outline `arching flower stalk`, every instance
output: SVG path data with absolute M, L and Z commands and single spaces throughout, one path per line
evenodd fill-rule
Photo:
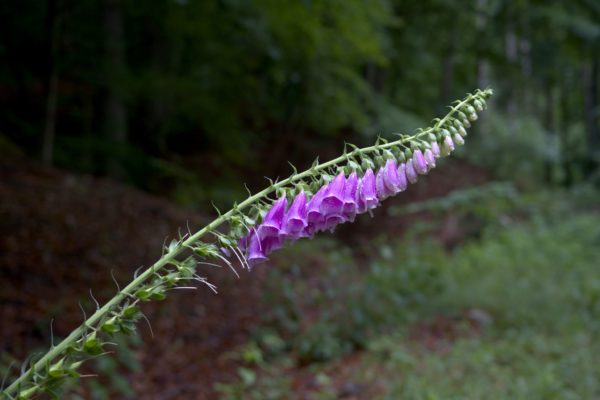
M 135 331 L 137 322 L 143 315 L 138 307 L 140 302 L 164 299 L 169 290 L 179 287 L 185 281 L 197 281 L 216 291 L 215 287 L 196 273 L 197 265 L 225 264 L 235 271 L 234 264 L 247 268 L 267 261 L 269 254 L 287 244 L 302 238 L 311 238 L 320 232 L 333 230 L 340 224 L 354 221 L 357 215 L 371 212 L 387 198 L 406 190 L 408 185 L 416 183 L 419 175 L 426 174 L 435 167 L 438 158 L 449 155 L 457 145 L 462 145 L 471 121 L 477 120 L 477 112 L 482 111 L 493 91 L 478 91 L 457 102 L 442 119 L 436 119 L 432 127 L 419 130 L 415 135 L 400 135 L 396 141 L 388 141 L 380 138 L 373 146 L 362 148 L 347 144 L 342 156 L 321 164 L 317 161 L 307 170 L 290 176 L 247 198 L 194 234 L 188 233 L 171 242 L 157 262 L 137 276 L 114 297 L 101 307 L 63 340 L 39 358 L 31 362 L 29 368 L 0 394 L 0 399 L 29 399 L 41 392 L 53 393 L 65 379 L 79 377 L 78 370 L 83 361 L 105 354 L 111 336 L 118 334 L 130 334 Z
M 252 228 L 238 243 L 240 249 L 243 253 L 249 266 L 257 265 L 266 261 L 271 252 L 282 247 L 285 241 L 292 242 L 302 238 L 311 237 L 316 233 L 328 230 L 333 231 L 337 225 L 354 221 L 356 215 L 368 212 L 380 205 L 382 201 L 405 190 L 408 184 L 416 183 L 419 175 L 425 175 L 436 166 L 437 157 L 450 155 L 455 148 L 455 144 L 463 145 L 466 132 L 462 120 L 449 117 L 447 130 L 444 124 L 435 127 L 431 132 L 424 131 L 405 141 L 384 144 L 379 148 L 380 152 L 374 151 L 375 157 L 358 149 L 350 155 L 348 159 L 363 158 L 362 163 L 350 162 L 331 180 L 325 179 L 325 183 L 319 186 L 316 192 L 308 202 L 305 190 L 282 194 L 267 211 L 262 223 Z M 476 113 L 467 105 L 471 119 L 476 120 Z M 288 197 L 290 202 L 287 211 Z M 366 170 L 360 166 L 367 166 Z

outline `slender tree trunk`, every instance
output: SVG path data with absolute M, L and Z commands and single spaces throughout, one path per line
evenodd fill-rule
M 505 34 L 505 56 L 509 63 L 511 67 L 516 65 L 518 61 L 518 57 L 517 48 L 518 39 L 511 26 L 509 26 Z M 517 115 L 518 106 L 516 100 L 516 88 L 511 87 L 510 91 L 510 95 L 507 104 L 507 110 L 510 120 L 510 121 L 514 121 Z
M 110 155 L 108 161 L 108 172 L 110 176 L 117 178 L 123 177 L 124 173 L 121 163 L 123 147 L 127 142 L 127 111 L 125 97 L 126 91 L 125 87 L 126 67 L 124 52 L 124 41 L 122 7 L 120 0 L 104 0 L 105 12 L 104 16 L 106 59 L 105 71 L 106 87 L 106 93 L 104 109 L 105 113 L 105 133 L 110 142 L 114 145 L 116 154 Z
M 59 0 L 48 0 L 47 5 L 46 34 L 49 41 L 49 47 L 47 62 L 46 97 L 44 127 L 42 139 L 42 160 L 50 165 L 53 160 L 54 147 L 56 124 L 56 119 L 58 96 L 58 79 L 59 81 L 57 62 L 58 51 L 60 36 L 60 7 Z
M 585 114 L 586 129 L 588 136 L 588 153 L 589 167 L 588 172 L 592 172 L 597 165 L 596 157 L 599 157 L 600 133 L 599 122 L 600 106 L 598 97 L 599 63 L 597 58 L 592 55 L 593 59 L 589 61 L 584 70 Z
M 451 32 L 451 39 L 442 63 L 442 78 L 441 97 L 445 100 L 451 98 L 452 87 L 452 83 L 454 78 L 454 63 L 455 41 L 455 34 Z

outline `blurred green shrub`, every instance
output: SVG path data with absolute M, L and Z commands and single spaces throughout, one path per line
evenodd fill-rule
M 570 190 L 517 195 L 505 186 L 491 186 L 489 193 L 512 193 L 518 216 L 513 223 L 493 229 L 484 229 L 481 237 L 463 242 L 451 253 L 444 251 L 438 243 L 428 240 L 390 242 L 389 237 L 369 241 L 370 254 L 359 254 L 331 241 L 323 240 L 301 243 L 287 249 L 285 259 L 292 262 L 270 270 L 265 300 L 273 309 L 254 334 L 255 339 L 241 354 L 261 354 L 245 358 L 256 374 L 251 383 L 241 378 L 220 388 L 240 394 L 226 398 L 239 399 L 246 387 L 249 399 L 297 399 L 305 395 L 291 390 L 289 372 L 296 364 L 318 377 L 350 351 L 363 350 L 363 357 L 349 380 L 378 386 L 381 399 L 512 398 L 595 398 L 600 396 L 600 370 L 593 356 L 600 350 L 597 339 L 600 329 L 600 276 L 597 269 L 600 256 L 600 216 L 594 210 L 600 197 L 592 186 L 579 186 Z M 485 198 L 475 190 L 451 197 L 449 202 L 470 213 L 462 198 Z M 314 398 L 335 398 L 336 390 L 330 384 L 314 387 Z M 418 335 L 430 334 L 444 346 L 438 351 L 424 346 Z M 449 324 L 448 331 L 426 325 L 439 317 Z M 470 319 L 474 311 L 485 317 L 485 324 L 473 325 Z
M 469 149 L 463 153 L 468 160 L 477 164 L 482 165 L 489 169 L 497 179 L 512 181 L 525 188 L 537 188 L 546 183 L 558 182 L 564 180 L 564 172 L 561 162 L 564 154 L 557 136 L 548 134 L 537 119 L 527 116 L 510 116 L 493 112 L 486 116 L 485 125 L 469 142 Z
M 268 288 L 265 294 L 266 301 L 272 305 L 272 311 L 266 318 L 265 323 L 275 328 L 283 338 L 288 338 L 288 351 L 295 353 L 301 364 L 330 360 L 366 345 L 369 335 L 406 319 L 408 313 L 404 311 L 438 293 L 441 287 L 438 281 L 444 254 L 441 248 L 433 242 L 428 244 L 427 253 L 415 252 L 413 245 L 381 246 L 378 257 L 370 263 L 365 271 L 360 268 L 354 254 L 348 249 L 327 241 L 317 241 L 312 243 L 299 244 L 290 250 L 289 259 L 296 260 L 286 268 L 272 269 L 269 274 Z M 300 254 L 313 254 L 315 259 L 303 260 Z M 402 267 L 395 265 L 398 260 L 402 260 Z M 319 265 L 328 266 L 322 269 Z

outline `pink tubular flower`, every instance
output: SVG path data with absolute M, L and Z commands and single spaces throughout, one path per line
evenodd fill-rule
M 401 180 L 398 174 L 396 162 L 394 160 L 388 159 L 384 167 L 384 183 L 393 196 L 403 190 L 401 187 Z
M 306 195 L 304 191 L 301 191 L 294 199 L 284 218 L 281 231 L 281 235 L 285 238 L 290 238 L 294 240 L 302 237 L 302 232 L 307 225 Z
M 431 143 L 431 150 L 435 158 L 439 158 L 441 153 L 440 150 L 439 143 L 438 145 L 437 141 L 435 141 Z
M 359 186 L 360 197 L 359 206 L 359 211 L 360 213 L 368 211 L 373 209 L 377 207 L 379 201 L 378 201 L 375 184 L 375 177 L 372 170 L 369 168 L 361 179 Z
M 436 164 L 435 157 L 432 151 L 433 150 L 427 149 L 426 150 L 424 154 L 424 157 L 427 163 L 428 168 L 429 170 L 433 168 L 435 168 Z
M 350 221 L 354 221 L 355 216 L 357 212 L 358 194 L 358 178 L 356 172 L 352 172 L 348 178 L 345 184 L 344 191 L 344 204 L 342 213 L 345 218 Z
M 257 235 L 252 232 L 249 237 L 249 242 L 248 253 L 246 258 L 249 265 L 253 266 L 262 262 L 266 261 L 267 259 L 265 252 L 264 252 L 259 239 Z
M 446 136 L 442 144 L 442 153 L 444 156 L 448 156 L 454 149 L 454 142 L 453 142 L 451 137 L 450 136 Z
M 339 215 L 342 213 L 344 204 L 344 190 L 346 179 L 343 172 L 339 174 L 329 183 L 327 191 L 320 205 L 320 210 L 325 217 L 333 215 Z
M 417 149 L 413 154 L 412 161 L 413 159 L 413 165 L 416 172 L 422 175 L 426 174 L 428 171 L 427 163 L 421 150 Z
M 325 195 L 328 190 L 328 185 L 323 185 L 317 192 L 310 200 L 307 205 L 307 223 L 313 225 L 323 219 L 323 215 L 321 211 L 321 204 Z
M 418 175 L 416 170 L 415 169 L 413 159 L 409 159 L 406 164 L 406 176 L 409 182 L 415 184 L 418 180 Z
M 321 187 L 308 203 L 306 207 L 307 212 L 306 217 L 307 226 L 304 230 L 304 232 L 307 236 L 312 237 L 317 231 L 323 230 L 323 226 L 325 225 L 325 215 L 321 211 L 321 204 L 326 195 L 329 190 L 329 183 Z
M 402 163 L 397 169 L 398 182 L 398 187 L 400 192 L 406 190 L 406 189 L 408 185 L 406 171 L 406 164 Z
M 270 209 L 265 216 L 263 222 L 259 226 L 257 230 L 257 235 L 261 241 L 269 237 L 278 237 L 282 226 L 285 210 L 287 203 L 285 196 L 283 196 L 277 200 Z
M 376 175 L 375 182 L 377 196 L 379 200 L 383 200 L 389 197 L 393 194 L 391 190 L 385 185 L 384 177 L 385 173 L 384 166 L 378 170 Z

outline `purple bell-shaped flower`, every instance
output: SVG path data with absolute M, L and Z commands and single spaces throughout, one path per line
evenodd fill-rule
M 375 182 L 375 177 L 372 170 L 369 168 L 362 177 L 360 181 L 359 188 L 359 214 L 376 208 L 379 202 L 376 191 Z
M 433 167 L 434 169 L 436 165 L 435 157 L 431 149 L 426 149 L 424 155 L 424 157 L 427 163 L 428 168 L 430 171 Z
M 413 154 L 412 161 L 413 159 L 413 165 L 416 172 L 422 175 L 426 174 L 428 172 L 428 168 L 427 163 L 421 150 L 417 149 Z
M 249 266 L 253 266 L 257 264 L 261 263 L 267 260 L 267 257 L 264 251 L 260 240 L 257 235 L 252 232 L 249 237 L 248 243 L 248 253 L 246 258 Z
M 303 236 L 303 231 L 307 225 L 306 195 L 304 191 L 301 191 L 294 199 L 285 216 L 280 234 L 285 238 L 289 238 L 295 240 Z
M 344 188 L 344 204 L 342 214 L 346 220 L 354 221 L 357 212 L 358 192 L 358 178 L 356 172 L 352 172 L 347 179 Z
M 346 181 L 344 173 L 340 173 L 329 183 L 327 191 L 320 205 L 320 210 L 325 217 L 333 215 L 341 215 L 344 204 L 344 189 Z
M 378 170 L 376 175 L 375 182 L 377 196 L 380 201 L 390 197 L 393 193 L 385 184 L 385 180 L 384 176 L 385 172 L 384 166 Z
M 404 190 L 401 179 L 398 174 L 396 161 L 389 159 L 386 163 L 384 167 L 384 174 L 383 176 L 385 185 L 392 194 L 394 195 Z
M 407 164 L 403 163 L 398 166 L 397 170 L 398 182 L 399 191 L 403 191 L 407 189 L 408 184 L 406 172 L 406 165 Z
M 451 153 L 454 149 L 454 142 L 453 142 L 451 137 L 446 135 L 442 144 L 442 155 L 447 156 L 451 154 Z
M 431 143 L 431 150 L 435 158 L 439 158 L 441 154 L 440 148 L 438 143 L 436 142 L 438 141 L 435 141 Z
M 325 217 L 321 211 L 321 204 L 328 190 L 328 183 L 320 188 L 310 200 L 307 205 L 307 226 L 305 230 L 306 235 L 311 236 L 321 228 L 325 221 Z
M 417 182 L 418 180 L 418 175 L 416 170 L 415 169 L 413 160 L 411 157 L 406 163 L 406 176 L 409 182 L 413 184 Z
M 257 230 L 258 237 L 261 241 L 266 238 L 271 237 L 278 237 L 281 229 L 285 213 L 287 201 L 284 195 L 274 203 L 265 216 L 263 222 L 259 226 Z

